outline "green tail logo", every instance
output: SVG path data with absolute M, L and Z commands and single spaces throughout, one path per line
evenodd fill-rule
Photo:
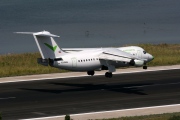
M 56 46 L 52 46 L 46 43 L 44 43 L 45 45 L 53 51 L 55 51 L 57 47 L 57 44 Z

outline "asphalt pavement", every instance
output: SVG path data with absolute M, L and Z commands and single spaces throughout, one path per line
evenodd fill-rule
M 0 111 L 2 114 L 3 120 L 12 120 L 28 118 L 42 117 L 58 115 L 73 114 L 89 112 L 94 112 L 101 111 L 122 109 L 153 106 L 159 105 L 178 104 L 180 103 L 180 69 L 174 70 L 166 70 L 158 71 L 142 72 L 132 73 L 116 74 L 111 78 L 105 78 L 104 75 L 79 77 L 63 78 L 52 79 L 37 81 L 16 82 L 8 83 L 0 83 Z

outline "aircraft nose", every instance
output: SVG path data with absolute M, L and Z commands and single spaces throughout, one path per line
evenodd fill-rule
M 150 54 L 148 54 L 148 60 L 151 61 L 155 58 Z

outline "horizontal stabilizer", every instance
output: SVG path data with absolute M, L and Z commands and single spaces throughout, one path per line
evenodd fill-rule
M 15 32 L 13 33 L 20 34 L 29 34 L 33 35 L 34 32 Z
M 56 35 L 49 33 L 51 32 L 45 31 L 41 31 L 43 32 L 16 32 L 14 33 L 21 34 L 30 34 L 35 36 L 39 36 L 50 37 L 61 37 Z

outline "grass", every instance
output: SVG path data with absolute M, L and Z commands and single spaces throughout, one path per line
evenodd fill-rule
M 126 117 L 117 118 L 105 119 L 95 119 L 98 120 L 180 120 L 180 113 L 167 113 L 163 114 L 151 115 L 140 116 Z
M 49 66 L 47 67 L 37 64 L 37 58 L 40 58 L 40 54 L 38 53 L 26 53 L 24 54 L 12 54 L 0 56 L 0 77 L 17 76 L 22 75 L 26 75 L 39 74 L 52 73 L 65 72 L 65 70 L 60 70 L 56 68 L 53 68 Z
M 180 44 L 160 44 L 156 45 L 150 44 L 140 44 L 137 46 L 139 46 L 143 48 L 149 53 L 153 55 L 155 59 L 149 63 L 147 64 L 150 66 L 156 66 L 169 65 L 173 65 L 180 64 Z
M 67 72 L 64 70 L 60 70 L 56 68 L 53 68 L 49 66 L 47 67 L 37 64 L 37 58 L 39 58 L 41 57 L 39 53 L 27 53 L 23 54 L 15 54 L 1 55 L 0 58 L 0 77 L 17 76 L 24 75 L 41 74 L 50 73 L 54 73 Z M 139 46 L 143 48 L 149 53 L 153 55 L 155 59 L 149 63 L 148 62 L 148 66 L 156 66 L 169 65 L 173 65 L 180 64 L 180 44 L 160 44 L 156 45 L 150 44 L 140 44 L 136 46 Z

